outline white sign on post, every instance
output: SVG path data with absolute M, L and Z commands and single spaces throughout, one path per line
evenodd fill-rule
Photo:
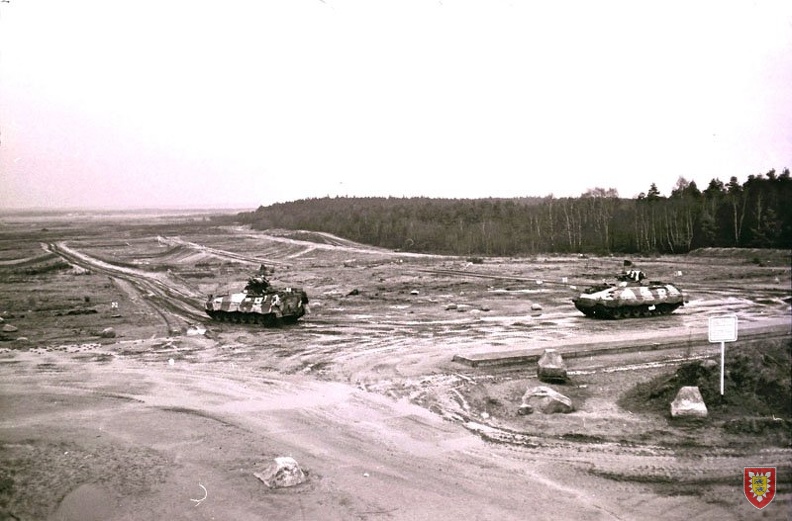
M 733 342 L 737 340 L 738 321 L 736 315 L 727 315 L 729 316 L 709 317 L 709 342 Z
M 721 364 L 720 387 L 720 394 L 724 395 L 725 352 L 725 342 L 733 342 L 737 340 L 738 330 L 738 321 L 736 315 L 726 315 L 728 316 L 712 317 L 709 318 L 709 342 L 713 343 L 720 342 L 721 346 Z

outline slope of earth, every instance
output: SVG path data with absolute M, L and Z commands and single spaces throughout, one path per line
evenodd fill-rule
M 671 316 L 601 322 L 579 315 L 569 300 L 587 284 L 610 278 L 621 269 L 621 258 L 548 257 L 489 259 L 474 264 L 465 259 L 385 251 L 316 233 L 278 231 L 264 233 L 236 227 L 210 227 L 193 217 L 112 223 L 99 219 L 74 227 L 54 218 L 51 222 L 6 219 L 0 231 L 0 316 L 18 331 L 4 332 L 0 350 L 0 511 L 11 519 L 221 519 L 451 519 L 657 519 L 741 519 L 756 514 L 741 492 L 743 466 L 773 466 L 779 469 L 779 494 L 762 513 L 764 519 L 786 519 L 790 505 L 790 449 L 759 434 L 753 444 L 717 428 L 674 424 L 662 415 L 624 410 L 617 400 L 631 388 L 689 360 L 718 357 L 718 346 L 706 343 L 707 318 L 725 313 L 738 315 L 741 328 L 758 327 L 788 335 L 790 320 L 790 252 L 752 252 L 752 258 L 697 255 L 631 259 L 652 278 L 674 282 L 686 292 L 687 304 Z M 560 388 L 574 399 L 578 409 L 569 415 L 516 415 L 522 394 L 537 383 L 535 364 L 475 368 L 453 361 L 454 355 L 584 344 L 593 348 L 629 340 L 651 348 L 567 360 L 572 380 Z M 271 328 L 212 322 L 201 315 L 203 295 L 237 292 L 262 263 L 275 270 L 273 285 L 302 287 L 310 294 L 310 313 L 294 326 Z M 308 482 L 293 489 L 269 489 L 252 475 L 275 456 L 293 455 L 308 471 Z

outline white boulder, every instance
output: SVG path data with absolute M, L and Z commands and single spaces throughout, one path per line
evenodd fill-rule
M 672 417 L 693 418 L 706 418 L 708 415 L 708 410 L 698 387 L 696 386 L 686 386 L 680 388 L 673 402 L 670 404 Z
M 282 488 L 295 486 L 307 481 L 305 474 L 296 461 L 290 457 L 277 457 L 264 471 L 254 473 L 254 476 L 271 488 Z
M 524 414 L 534 410 L 545 414 L 560 413 L 568 413 L 573 411 L 572 403 L 571 399 L 549 387 L 543 386 L 538 386 L 529 390 L 524 394 L 520 408 L 520 412 Z

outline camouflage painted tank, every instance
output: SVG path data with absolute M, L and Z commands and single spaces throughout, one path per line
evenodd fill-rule
M 619 284 L 601 284 L 590 287 L 572 301 L 576 308 L 588 317 L 612 319 L 647 317 L 670 314 L 679 307 L 684 305 L 684 297 L 682 292 L 673 284 L 657 281 L 643 282 L 643 275 L 640 271 L 638 275 L 627 274 L 617 277 Z
M 250 279 L 242 292 L 229 295 L 219 296 L 210 295 L 205 304 L 206 313 L 214 320 L 238 323 L 252 323 L 268 325 L 276 325 L 281 322 L 288 323 L 294 323 L 305 314 L 308 301 L 307 293 L 298 288 L 274 289 L 263 276 L 257 276 Z

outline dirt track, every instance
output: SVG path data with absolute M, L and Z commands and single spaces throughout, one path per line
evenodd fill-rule
M 572 285 L 608 276 L 620 259 L 489 259 L 481 265 L 454 258 L 403 254 L 367 248 L 326 236 L 274 237 L 234 228 L 201 235 L 190 228 L 191 236 L 68 236 L 55 252 L 95 274 L 78 276 L 62 270 L 18 277 L 19 258 L 41 258 L 40 246 L 16 244 L 16 255 L 5 251 L 3 304 L 28 340 L 0 343 L 0 435 L 3 460 L 12 469 L 12 493 L 0 506 L 18 519 L 115 519 L 616 519 L 742 519 L 758 514 L 740 494 L 742 466 L 776 466 L 789 473 L 791 451 L 777 447 L 731 447 L 709 429 L 700 445 L 657 443 L 677 436 L 692 441 L 703 434 L 670 425 L 663 418 L 637 416 L 618 409 L 611 395 L 685 357 L 717 354 L 706 342 L 706 317 L 718 313 L 737 313 L 742 324 L 790 324 L 789 268 L 724 259 L 715 274 L 711 259 L 647 259 L 640 267 L 660 278 L 671 276 L 690 295 L 686 307 L 669 317 L 614 322 L 586 319 L 571 307 Z M 452 361 L 454 354 L 544 347 L 587 340 L 593 344 L 637 337 L 650 345 L 681 334 L 691 338 L 685 347 L 569 361 L 580 406 L 572 415 L 519 417 L 506 406 L 536 382 L 535 367 L 473 368 Z M 276 266 L 275 284 L 301 286 L 311 294 L 311 314 L 295 326 L 269 329 L 209 322 L 200 315 L 201 295 L 239 289 L 244 277 L 261 262 Z M 293 489 L 269 490 L 252 475 L 274 457 L 293 455 L 309 472 L 309 483 Z M 96 313 L 52 318 L 59 305 L 70 307 L 89 290 Z M 763 518 L 786 519 L 792 495 L 781 488 Z M 119 337 L 104 340 L 94 334 L 111 324 Z M 613 374 L 600 369 L 633 364 L 636 369 Z M 14 301 L 25 289 L 37 299 Z M 42 286 L 54 289 L 47 301 L 37 288 Z M 118 302 L 119 317 L 112 317 L 110 301 Z

